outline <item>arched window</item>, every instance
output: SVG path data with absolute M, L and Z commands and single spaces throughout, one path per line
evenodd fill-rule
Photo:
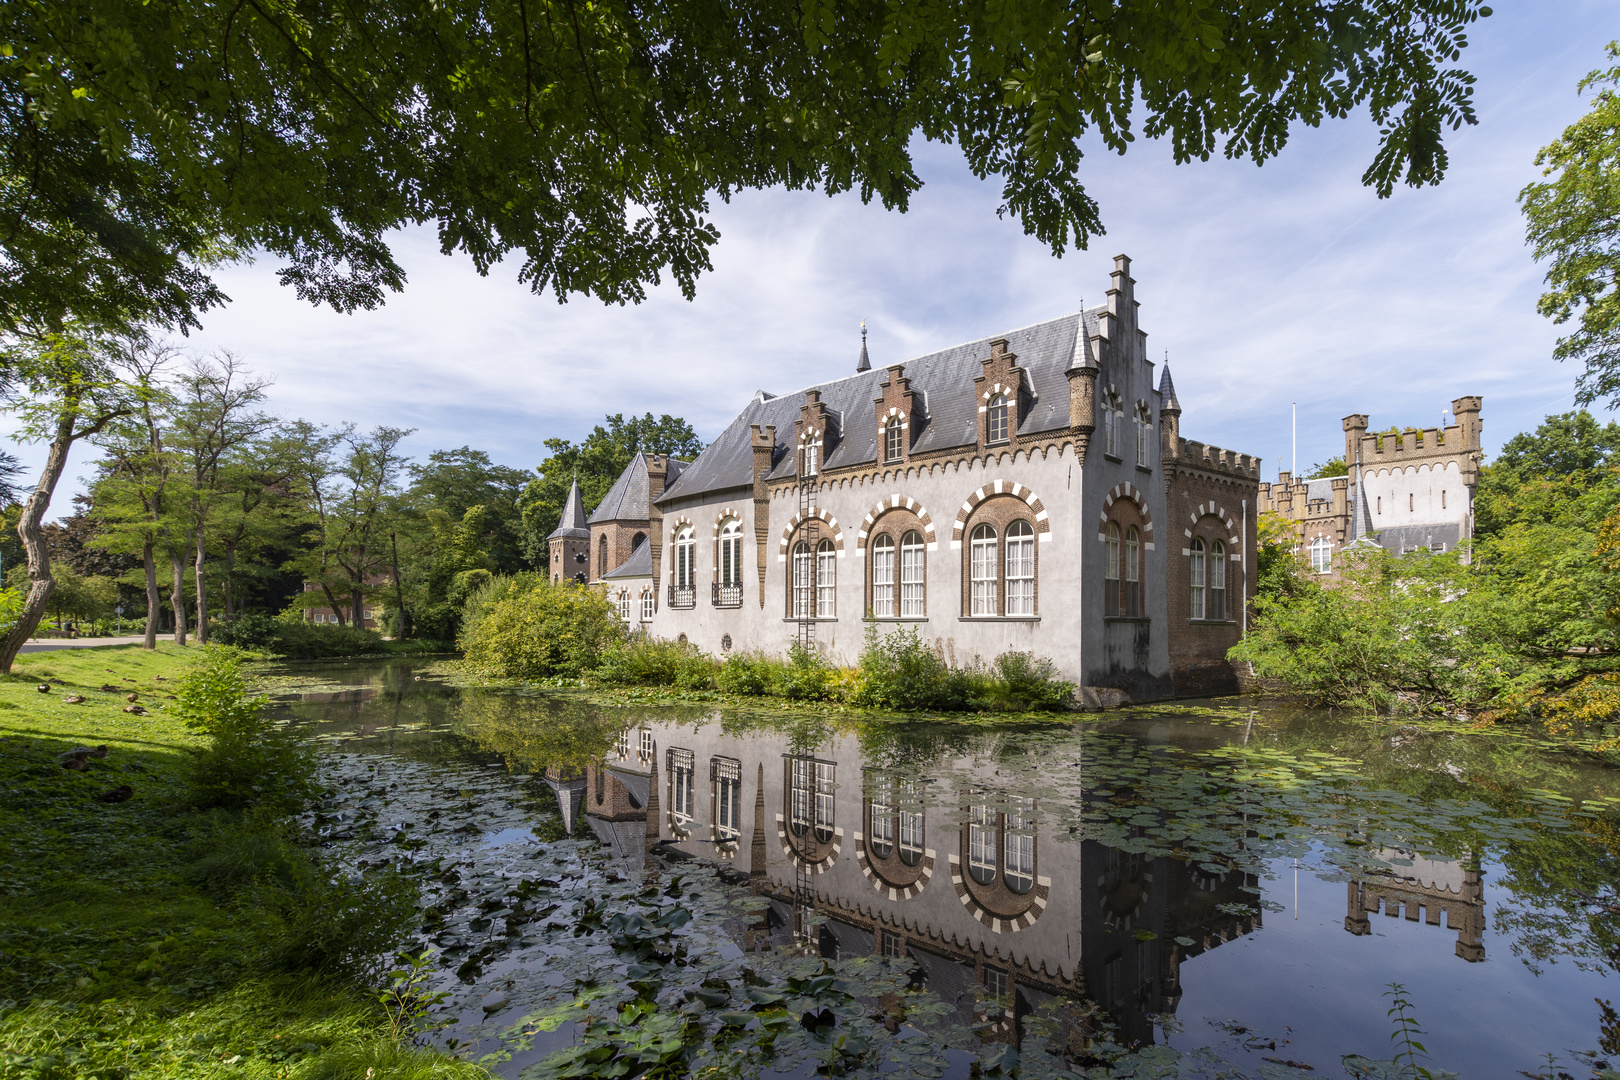
M 621 588 L 617 593 L 615 602 L 616 612 L 621 620 L 628 623 L 631 618 L 631 603 L 629 590 Z
M 925 590 L 926 557 L 924 541 L 920 532 L 912 530 L 904 534 L 901 543 L 901 597 L 900 616 L 907 618 L 923 618 L 926 613 Z
M 655 612 L 655 600 L 653 591 L 649 588 L 644 588 L 641 594 L 641 622 L 650 623 L 653 619 Z
M 689 831 L 694 815 L 695 756 L 691 750 L 682 748 L 670 748 L 666 753 L 666 768 L 669 774 L 669 814 L 671 829 L 678 836 L 683 836 Z
M 1108 522 L 1105 532 L 1104 563 L 1105 578 L 1104 599 L 1104 612 L 1106 616 L 1119 616 L 1122 611 L 1120 604 L 1121 591 L 1119 586 L 1121 551 L 1119 529 L 1116 523 Z
M 1329 538 L 1325 536 L 1317 536 L 1311 543 L 1309 547 L 1310 559 L 1313 570 L 1317 573 L 1324 574 L 1328 573 L 1331 567 L 1332 544 Z
M 1102 400 L 1101 405 L 1104 434 L 1104 451 L 1106 455 L 1118 457 L 1117 437 L 1113 404 L 1110 396 L 1105 395 Z
M 637 533 L 633 536 L 631 546 L 631 552 L 635 551 L 646 539 L 645 533 Z
M 692 590 L 695 586 L 695 538 L 693 528 L 688 525 L 681 528 L 677 534 L 675 545 L 675 583 L 678 590 Z
M 872 594 L 871 603 L 872 615 L 877 618 L 891 618 L 895 613 L 895 546 L 893 538 L 887 534 L 881 534 L 874 539 L 872 546 L 871 568 L 872 580 Z
M 884 459 L 886 463 L 895 463 L 902 460 L 904 445 L 904 431 L 900 417 L 893 417 L 887 423 L 884 430 Z
M 993 616 L 999 614 L 997 590 L 998 567 L 996 531 L 989 524 L 982 524 L 974 529 L 970 543 L 970 614 L 974 616 Z
M 834 820 L 835 764 L 806 757 L 793 757 L 791 761 L 789 789 L 789 826 L 794 835 L 802 837 L 813 828 L 815 839 L 823 843 L 829 843 L 834 837 Z
M 792 572 L 792 618 L 808 618 L 813 615 L 814 591 L 814 555 L 806 541 L 799 541 L 794 548 Z
M 805 440 L 803 455 L 803 476 L 812 477 L 818 474 L 820 463 L 820 451 L 821 447 L 818 434 L 812 433 Z
M 1409 493 L 1409 512 L 1415 512 L 1415 494 Z
M 1124 568 L 1125 592 L 1125 612 L 1128 617 L 1141 617 L 1140 545 L 1139 534 L 1136 526 L 1131 526 L 1126 533 Z
M 1190 619 L 1201 620 L 1205 618 L 1206 604 L 1206 557 L 1205 546 L 1202 540 L 1196 538 L 1191 541 L 1189 561 L 1190 581 Z
M 1136 464 L 1143 467 L 1150 466 L 1148 433 L 1151 429 L 1148 414 L 1145 407 L 1139 407 L 1136 416 Z
M 818 618 L 834 618 L 836 614 L 836 551 L 832 539 L 822 539 L 818 545 L 816 555 L 815 577 L 816 597 L 816 614 Z
M 1005 395 L 997 394 L 989 402 L 987 413 L 987 441 L 992 444 L 1009 441 L 1009 402 Z
M 1011 616 L 1033 616 L 1035 612 L 1035 536 L 1033 528 L 1026 520 L 1012 522 L 1007 531 L 1005 562 L 1006 588 L 1006 615 Z
M 998 813 L 990 806 L 983 803 L 976 803 L 970 810 L 969 837 L 969 872 L 972 879 L 980 884 L 987 885 L 994 881 L 999 859 Z
M 1217 540 L 1211 543 L 1209 567 L 1209 618 L 1215 620 L 1223 620 L 1227 619 L 1226 608 L 1226 561 L 1224 545 L 1221 541 Z
M 901 810 L 898 815 L 899 827 L 899 853 L 901 861 L 908 866 L 917 866 L 924 858 L 924 816 L 920 809 L 911 811 Z
M 741 523 L 735 518 L 724 521 L 720 531 L 718 558 L 719 583 L 723 586 L 740 586 L 742 581 L 741 564 Z
M 870 822 L 871 834 L 869 848 L 873 858 L 888 859 L 894 851 L 895 827 L 895 817 L 888 782 L 881 781 L 875 785 L 870 802 Z
M 599 541 L 599 557 L 598 578 L 604 576 L 608 570 L 608 545 L 606 536 L 604 534 Z
M 1011 799 L 1005 816 L 1004 845 L 1005 850 L 1004 879 L 1010 891 L 1020 895 L 1028 893 L 1034 886 L 1034 824 L 1029 799 Z

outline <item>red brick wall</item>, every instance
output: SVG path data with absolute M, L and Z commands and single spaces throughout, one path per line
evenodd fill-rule
M 1175 467 L 1172 472 L 1167 500 L 1169 521 L 1163 535 L 1168 550 L 1166 581 L 1171 673 L 1178 696 L 1236 692 L 1238 688 L 1236 673 L 1225 659 L 1227 651 L 1241 639 L 1244 606 L 1254 593 L 1257 481 L 1195 468 Z M 1191 542 L 1195 537 L 1202 540 L 1207 554 L 1216 539 L 1226 547 L 1226 620 L 1195 622 L 1191 619 Z M 1241 554 L 1241 561 L 1232 561 L 1232 554 Z M 1243 503 L 1247 500 L 1247 529 Z

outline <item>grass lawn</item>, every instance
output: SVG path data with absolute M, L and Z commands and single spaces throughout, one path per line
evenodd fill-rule
M 410 1049 L 388 1035 L 383 1011 L 365 985 L 379 976 L 313 967 L 305 944 L 320 927 L 365 908 L 364 884 L 334 889 L 289 824 L 262 812 L 198 808 L 190 774 L 209 740 L 186 729 L 173 714 L 173 689 L 198 651 L 165 644 L 155 653 L 119 646 L 24 654 L 0 684 L 0 1005 L 0 1080 L 291 1077 L 319 1080 L 483 1076 L 475 1066 Z M 83 770 L 64 769 L 58 755 L 103 745 L 106 757 L 88 757 Z M 133 792 L 121 802 L 97 799 L 126 787 Z M 124 712 L 133 693 L 146 715 Z

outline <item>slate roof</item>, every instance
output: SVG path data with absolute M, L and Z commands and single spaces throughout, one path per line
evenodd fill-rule
M 1168 362 L 1166 362 L 1163 368 L 1160 382 L 1159 391 L 1161 395 L 1160 409 L 1166 411 L 1173 409 L 1179 411 L 1180 407 L 1175 392 Z
M 561 514 L 558 527 L 547 537 L 548 540 L 563 538 L 580 538 L 589 539 L 590 534 L 581 496 L 576 478 L 572 483 Z
M 652 576 L 651 545 L 644 541 L 635 547 L 626 561 L 620 566 L 601 576 L 604 581 L 623 578 L 643 578 Z
M 598 506 L 589 516 L 589 524 L 595 524 L 619 521 L 647 521 L 650 517 L 650 475 L 645 453 L 638 451 Z M 676 480 L 689 462 L 669 457 L 665 484 L 666 488 Z
M 903 374 L 922 401 L 922 423 L 913 420 L 915 454 L 977 445 L 977 408 L 973 380 L 980 375 L 992 340 L 1005 338 L 1031 383 L 1032 397 L 1017 430 L 1023 436 L 1063 429 L 1069 425 L 1069 393 L 1065 370 L 1089 354 L 1085 337 L 1079 335 L 1081 312 L 1022 328 L 988 336 L 905 361 Z M 750 425 L 776 425 L 771 479 L 790 477 L 796 468 L 793 428 L 805 399 L 806 390 L 775 397 L 760 393 L 656 501 L 664 503 L 722 490 L 750 487 L 753 481 Z M 879 368 L 805 389 L 817 389 L 832 421 L 823 465 L 827 471 L 876 462 L 878 451 L 874 404 L 888 370 Z M 1086 311 L 1087 326 L 1094 329 L 1102 307 Z
M 1321 500 L 1332 501 L 1332 477 L 1306 480 L 1306 501 Z

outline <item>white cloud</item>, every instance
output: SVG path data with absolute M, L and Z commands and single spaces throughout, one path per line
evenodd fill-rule
M 1109 231 L 1086 251 L 1057 260 L 1014 222 L 996 218 L 999 189 L 972 179 L 953 148 L 920 146 L 919 168 L 927 183 L 906 215 L 814 193 L 752 192 L 714 209 L 723 238 L 691 304 L 667 281 L 637 307 L 607 307 L 582 298 L 561 306 L 518 285 L 512 266 L 479 278 L 467 259 L 440 257 L 431 229 L 403 233 L 398 248 L 411 283 L 382 310 L 345 317 L 308 308 L 275 282 L 273 263 L 231 268 L 220 277 L 234 304 L 208 318 L 193 348 L 230 348 L 278 380 L 272 398 L 279 411 L 321 422 L 418 427 L 412 451 L 470 444 L 513 466 L 538 464 L 546 436 L 579 437 L 606 412 L 674 412 L 711 438 L 760 386 L 779 393 L 853 370 L 864 316 L 877 364 L 1054 316 L 1102 298 L 1114 252 L 1131 254 L 1151 350 L 1169 350 L 1188 436 L 1266 457 L 1268 473 L 1289 455 L 1289 403 L 1298 401 L 1302 466 L 1341 451 L 1343 414 L 1367 411 L 1375 424 L 1433 424 L 1456 395 L 1484 394 L 1488 447 L 1570 405 L 1575 372 L 1549 360 L 1556 330 L 1534 313 L 1540 273 L 1526 250 L 1514 196 L 1534 176 L 1533 153 L 1587 107 L 1574 91 L 1576 79 L 1602 62 L 1601 44 L 1615 33 L 1612 4 L 1592 1 L 1510 8 L 1479 24 L 1463 62 L 1477 74 L 1481 125 L 1450 137 L 1451 164 L 1444 184 L 1379 200 L 1358 182 L 1377 139 L 1366 116 L 1299 130 L 1281 157 L 1263 166 L 1221 160 L 1175 167 L 1164 144 L 1138 143 L 1124 159 L 1099 151 L 1082 165 Z

